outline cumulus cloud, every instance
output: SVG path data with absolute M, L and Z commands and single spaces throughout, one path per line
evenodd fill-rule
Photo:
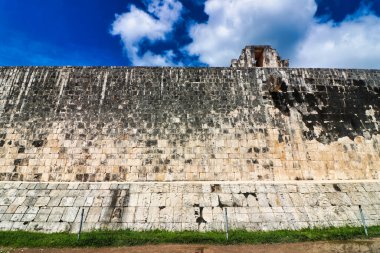
M 189 33 L 193 41 L 186 48 L 189 54 L 199 56 L 200 60 L 212 66 L 229 65 L 231 59 L 239 56 L 241 50 L 245 45 L 256 44 L 269 44 L 276 48 L 284 58 L 289 58 L 291 66 L 302 67 L 331 67 L 354 68 L 380 68 L 380 18 L 370 12 L 368 7 L 363 6 L 355 13 L 339 23 L 328 22 L 324 23 L 314 17 L 317 6 L 314 0 L 306 0 L 301 2 L 297 0 L 242 0 L 238 1 L 226 0 L 208 0 L 205 4 L 205 12 L 210 16 L 206 23 L 192 25 Z
M 161 55 L 155 54 L 149 51 L 148 51 L 140 57 L 136 57 L 134 60 L 134 65 L 139 66 L 166 66 L 181 65 L 179 64 L 174 64 L 173 61 L 175 55 L 172 50 L 166 50 L 168 51 L 164 51 Z
M 213 66 L 229 65 L 231 59 L 238 57 L 241 50 L 245 45 L 254 44 L 270 44 L 281 52 L 287 53 L 286 57 L 290 56 L 295 49 L 298 42 L 307 32 L 312 22 L 317 6 L 314 0 L 305 0 L 301 2 L 298 0 L 241 0 L 237 1 L 231 0 L 208 0 L 205 4 L 205 11 L 209 18 L 207 23 L 193 25 L 190 30 L 190 37 L 194 40 L 186 48 L 190 55 L 198 55 L 201 61 Z
M 311 27 L 305 39 L 301 42 L 293 60 L 294 66 L 303 67 L 325 67 L 348 68 L 380 68 L 380 18 L 366 11 L 367 9 L 360 9 L 357 13 L 347 18 L 339 24 L 335 24 L 331 22 L 323 24 L 314 23 Z
M 363 6 L 355 13 L 337 24 L 325 18 L 318 20 L 315 16 L 317 5 L 316 0 L 238 0 L 206 0 L 204 12 L 209 16 L 207 22 L 190 24 L 193 20 L 188 23 L 189 27 L 188 34 L 193 41 L 179 49 L 183 62 L 188 62 L 197 57 L 199 62 L 214 66 L 228 66 L 232 58 L 237 58 L 244 46 L 254 44 L 268 44 L 277 49 L 283 58 L 289 58 L 291 67 L 330 67 L 353 68 L 380 68 L 380 18 L 372 13 L 369 7 Z M 131 4 L 129 11 L 117 16 L 112 26 L 111 34 L 120 36 L 127 54 L 133 65 L 157 65 L 161 66 L 178 65 L 174 59 L 178 59 L 173 50 L 162 51 L 160 55 L 145 49 L 146 45 L 154 45 L 153 42 L 169 40 L 170 36 L 175 29 L 182 12 L 183 7 L 179 0 L 142 0 L 146 5 L 146 10 L 142 10 Z
M 112 25 L 111 34 L 120 36 L 126 52 L 133 65 L 155 66 L 156 65 L 173 65 L 173 59 L 174 55 L 171 51 L 167 51 L 162 55 L 158 55 L 150 51 L 146 51 L 142 56 L 140 53 L 140 46 L 142 41 L 145 40 L 152 42 L 159 40 L 164 40 L 169 33 L 173 30 L 173 26 L 178 19 L 179 19 L 182 8 L 182 4 L 176 0 L 152 0 L 147 2 L 147 13 L 133 5 L 131 5 L 129 11 L 120 15 L 116 15 L 116 18 Z

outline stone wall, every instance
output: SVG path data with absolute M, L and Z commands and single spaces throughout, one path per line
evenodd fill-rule
M 81 209 L 84 209 L 84 230 L 129 228 L 136 230 L 155 229 L 178 230 L 223 230 L 224 223 L 223 209 L 227 208 L 230 228 L 253 230 L 295 229 L 333 226 L 360 225 L 358 205 L 362 205 L 368 225 L 380 225 L 380 124 L 380 70 L 301 69 L 275 68 L 174 68 L 18 67 L 1 67 L 0 72 L 0 182 L 0 230 L 63 231 L 78 232 Z
M 47 183 L 21 182 L 0 182 L 0 230 L 21 230 L 55 232 L 61 231 L 78 232 L 82 208 L 84 212 L 84 230 L 103 229 L 127 229 L 138 230 L 161 229 L 176 231 L 181 230 L 206 231 L 213 230 L 223 230 L 225 225 L 224 209 L 227 208 L 228 220 L 230 229 L 264 230 L 291 229 L 338 226 L 361 226 L 360 215 L 358 205 L 362 206 L 367 225 L 380 225 L 380 181 L 334 182 L 325 183 L 305 181 L 299 182 L 276 183 L 260 182 L 255 183 L 249 182 L 232 183 L 208 182 L 187 183 L 183 182 L 149 183 Z
M 236 68 L 147 68 L 41 67 L 26 68 L 16 67 L 1 67 L 0 72 L 0 180 L 21 181 L 128 181 L 176 181 L 311 180 L 379 179 L 380 157 L 379 113 L 380 97 L 380 70 L 372 70 Z

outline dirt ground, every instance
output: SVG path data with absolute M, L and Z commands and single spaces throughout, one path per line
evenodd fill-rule
M 20 253 L 73 253 L 122 253 L 126 252 L 131 253 L 252 253 L 323 253 L 331 252 L 336 253 L 380 253 L 380 238 L 376 239 L 348 241 L 316 242 L 297 243 L 283 244 L 255 245 L 236 245 L 226 246 L 204 245 L 154 245 L 130 247 L 112 248 L 75 248 L 53 249 L 25 249 L 7 250 L 3 249 L 3 252 Z

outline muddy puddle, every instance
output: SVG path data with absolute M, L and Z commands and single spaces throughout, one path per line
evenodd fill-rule
M 204 245 L 154 245 L 130 247 L 112 248 L 75 248 L 53 249 L 20 249 L 3 252 L 22 253 L 73 253 L 122 253 L 126 252 L 131 253 L 252 253 L 331 253 L 380 253 L 380 238 L 367 240 L 322 242 L 291 243 L 287 244 L 252 245 L 236 245 L 226 246 Z

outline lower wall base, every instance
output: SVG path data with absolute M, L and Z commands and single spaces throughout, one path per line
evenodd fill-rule
M 202 231 L 223 230 L 225 225 L 224 209 L 227 209 L 229 229 L 264 230 L 295 229 L 337 226 L 361 226 L 360 215 L 358 205 L 362 206 L 368 226 L 380 225 L 380 181 L 356 181 L 324 182 L 297 181 L 293 182 L 184 182 L 158 183 L 42 183 L 20 182 L 0 182 L 0 230 L 22 230 L 52 232 L 60 232 L 65 231 L 78 232 L 83 209 L 83 231 L 97 229 L 121 229 L 144 230 L 158 229 L 175 231 L 184 230 Z

